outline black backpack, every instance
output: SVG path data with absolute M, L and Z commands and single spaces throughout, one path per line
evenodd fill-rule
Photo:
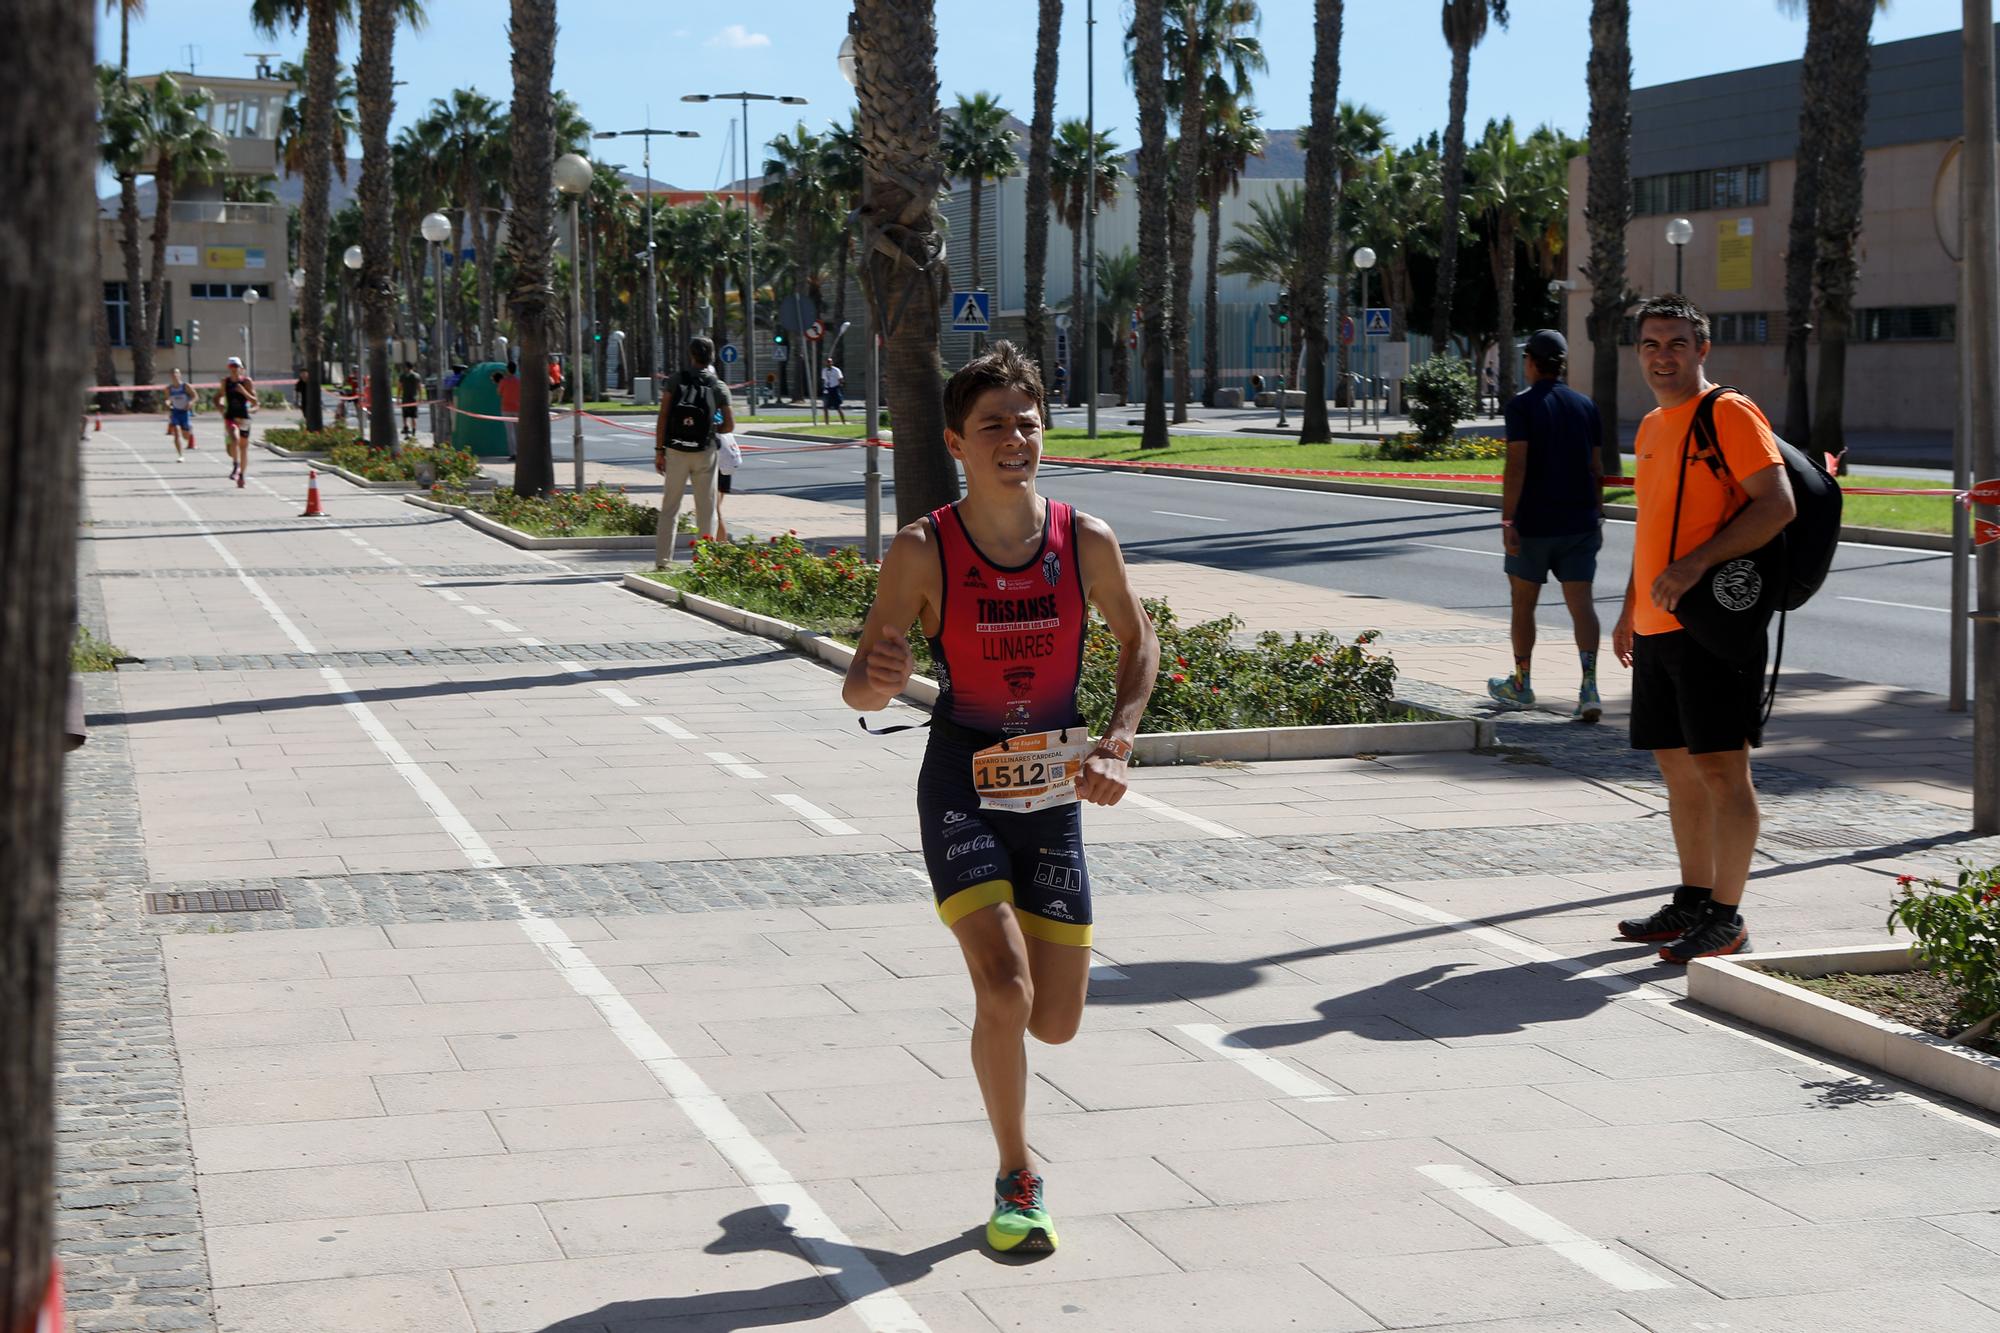
M 706 375 L 683 370 L 676 384 L 674 401 L 666 406 L 665 439 L 668 447 L 681 451 L 696 452 L 706 448 L 713 439 L 715 410 L 710 391 L 710 381 Z
M 1762 713 L 1768 718 L 1775 699 L 1784 638 L 1784 613 L 1804 605 L 1822 585 L 1838 547 L 1843 495 L 1836 481 L 1812 456 L 1774 435 L 1795 502 L 1795 516 L 1766 546 L 1709 570 L 1682 598 L 1674 613 L 1695 640 L 1722 659 L 1745 662 L 1763 659 L 1766 630 L 1773 615 L 1779 619 L 1777 644 Z M 1714 423 L 1715 404 L 1723 393 L 1739 393 L 1733 386 L 1715 386 L 1699 402 L 1683 447 L 1668 561 L 1675 559 L 1689 446 L 1699 440 L 1705 461 L 1721 475 L 1729 472 Z

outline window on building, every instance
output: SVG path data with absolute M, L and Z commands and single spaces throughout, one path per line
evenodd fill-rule
M 252 284 L 234 283 L 190 283 L 190 298 L 198 300 L 240 300 Z M 272 285 L 267 283 L 260 283 L 255 286 L 261 299 L 272 299 Z
M 1633 210 L 1635 215 L 1656 215 L 1739 208 L 1768 203 L 1766 164 L 1749 164 L 1740 166 L 1663 174 L 1633 180 Z
M 115 347 L 130 347 L 130 303 L 125 281 L 103 282 L 105 310 L 110 344 Z M 168 334 L 172 296 L 171 285 L 163 292 L 162 307 L 157 325 L 155 341 L 156 346 L 165 346 L 169 341 Z
M 1941 306 L 1891 307 L 1862 309 L 1856 313 L 1856 340 L 1866 342 L 1905 341 L 1955 341 L 1955 306 Z
M 1723 312 L 1711 314 L 1712 340 L 1714 344 L 1763 344 L 1769 341 L 1770 316 L 1768 312 Z

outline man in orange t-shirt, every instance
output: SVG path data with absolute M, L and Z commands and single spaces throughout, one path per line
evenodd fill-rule
M 1659 405 L 1640 424 L 1635 449 L 1637 518 L 1633 570 L 1613 639 L 1614 655 L 1634 672 L 1630 744 L 1653 752 L 1666 784 L 1681 878 L 1672 900 L 1647 917 L 1619 922 L 1624 939 L 1663 943 L 1659 956 L 1670 963 L 1733 953 L 1750 946 L 1740 907 L 1760 822 L 1748 753 L 1761 742 L 1762 665 L 1726 662 L 1697 643 L 1673 615 L 1679 599 L 1713 567 L 1763 547 L 1794 517 L 1795 505 L 1774 435 L 1761 410 L 1741 394 L 1724 394 L 1714 405 L 1716 449 L 1690 438 L 1697 405 L 1712 388 L 1703 371 L 1710 344 L 1708 316 L 1684 297 L 1666 296 L 1644 302 L 1637 311 L 1637 362 Z

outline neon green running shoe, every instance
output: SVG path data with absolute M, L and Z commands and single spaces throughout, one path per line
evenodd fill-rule
M 1043 1203 L 1043 1179 L 1024 1167 L 998 1179 L 995 1185 L 995 1207 L 986 1229 L 987 1244 L 994 1250 L 1005 1253 L 1050 1253 L 1058 1247 L 1057 1231 Z

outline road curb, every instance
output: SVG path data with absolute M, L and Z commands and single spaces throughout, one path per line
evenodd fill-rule
M 1453 717 L 1401 699 L 1392 701 L 1395 707 L 1428 715 L 1424 720 L 1303 727 L 1247 728 L 1225 731 L 1142 733 L 1134 740 L 1134 758 L 1141 764 L 1157 766 L 1225 761 L 1239 762 L 1350 757 L 1374 754 L 1464 752 L 1492 745 L 1497 731 L 1492 720 Z M 634 572 L 625 573 L 621 586 L 648 598 L 756 635 L 780 641 L 843 672 L 851 664 L 854 649 L 792 623 L 679 590 Z M 902 697 L 927 707 L 935 707 L 939 689 L 934 679 L 913 675 Z

